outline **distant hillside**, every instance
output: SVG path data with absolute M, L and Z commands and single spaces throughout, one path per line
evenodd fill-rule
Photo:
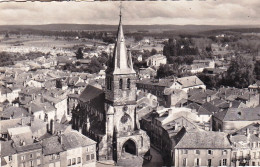
M 229 26 L 203 25 L 124 25 L 124 29 L 127 31 L 134 32 L 141 31 L 145 31 L 154 32 L 152 31 L 161 32 L 166 31 L 187 32 L 192 32 L 190 33 L 207 31 L 222 30 L 226 30 L 230 29 L 235 30 L 239 30 L 248 29 L 250 32 L 250 29 L 255 30 L 260 28 L 260 25 L 251 26 L 239 25 Z M 116 31 L 117 29 L 117 25 L 106 25 L 86 24 L 49 24 L 45 25 L 1 25 L 0 27 L 0 31 L 4 31 L 23 30 L 37 30 L 56 31 L 109 31 Z

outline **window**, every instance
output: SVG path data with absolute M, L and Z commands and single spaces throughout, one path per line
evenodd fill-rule
M 73 158 L 72 161 L 72 165 L 75 165 L 76 163 L 76 158 Z
M 253 152 L 253 156 L 256 160 L 256 152 Z
M 211 155 L 213 154 L 213 151 L 212 150 L 208 150 L 208 154 Z
M 119 89 L 122 89 L 123 87 L 123 80 L 121 78 L 119 81 Z
M 222 155 L 226 155 L 227 154 L 227 150 L 223 150 L 222 153 Z
M 9 156 L 9 161 L 12 161 L 12 156 L 13 155 Z
M 24 162 L 22 163 L 21 163 L 20 167 L 25 167 L 25 162 Z
M 200 150 L 195 150 L 195 154 L 200 154 Z
M 130 89 L 130 79 L 128 77 L 127 82 L 127 88 Z
M 39 159 L 37 159 L 37 164 L 38 166 L 41 165 L 41 160 Z
M 187 164 L 187 159 L 185 157 L 183 160 L 183 166 L 186 166 Z
M 210 159 L 208 159 L 208 167 L 210 167 L 212 164 L 212 160 Z
M 90 155 L 87 155 L 86 158 L 87 161 L 91 160 L 90 159 Z
M 24 161 L 25 160 L 25 156 L 21 156 L 21 160 Z
M 81 157 L 78 157 L 77 162 L 78 164 L 81 163 Z
M 227 165 L 227 159 L 223 159 L 222 161 L 222 165 L 225 166 Z
M 50 167 L 54 167 L 54 163 L 50 163 L 49 166 Z
M 252 165 L 253 166 L 257 165 L 256 164 L 253 160 Z
M 193 165 L 198 166 L 200 165 L 200 159 L 198 158 L 195 159 L 195 164 Z
M 30 154 L 30 158 L 33 158 L 33 154 Z
M 95 159 L 94 158 L 94 154 L 91 154 L 91 160 Z
M 35 166 L 33 165 L 33 161 L 30 161 L 30 167 L 31 167 Z
M 71 166 L 71 159 L 68 159 L 68 163 L 67 166 Z
M 184 149 L 186 150 L 183 150 L 183 154 L 188 154 L 188 150 Z

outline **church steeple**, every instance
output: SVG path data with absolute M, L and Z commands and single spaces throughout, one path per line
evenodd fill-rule
M 126 44 L 125 43 L 125 39 L 123 31 L 122 20 L 122 15 L 121 8 L 122 8 L 120 5 L 120 17 L 119 24 L 118 28 L 116 41 L 112 58 L 111 62 L 108 66 L 108 71 L 106 72 L 112 72 L 112 74 L 131 74 L 135 73 L 132 62 L 131 54 L 127 52 Z

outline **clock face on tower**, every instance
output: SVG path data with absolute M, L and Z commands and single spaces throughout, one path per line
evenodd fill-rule
M 128 110 L 128 106 L 126 104 L 123 108 L 123 111 L 127 111 Z

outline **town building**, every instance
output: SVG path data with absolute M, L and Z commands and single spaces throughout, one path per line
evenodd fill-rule
M 212 116 L 212 127 L 214 131 L 221 131 L 229 133 L 232 133 L 240 129 L 253 123 L 260 123 L 260 108 L 258 107 L 254 108 L 230 108 L 226 110 L 221 111 L 216 113 Z
M 148 66 L 153 66 L 160 67 L 158 66 L 163 65 L 167 63 L 167 59 L 166 56 L 165 56 L 161 54 L 155 54 L 157 55 L 150 56 L 150 57 L 146 59 L 147 65 Z
M 225 133 L 221 132 L 205 131 L 201 130 L 195 131 L 190 132 L 185 130 L 177 134 L 174 138 L 175 144 L 173 144 L 174 148 L 174 155 L 175 163 L 174 161 L 175 166 L 231 166 L 231 146 L 229 141 Z
M 231 142 L 232 146 L 232 156 L 231 163 L 232 161 L 232 166 L 259 166 L 260 164 L 260 140 L 259 136 L 260 132 L 260 125 L 257 123 L 253 123 L 229 135 L 229 138 Z

